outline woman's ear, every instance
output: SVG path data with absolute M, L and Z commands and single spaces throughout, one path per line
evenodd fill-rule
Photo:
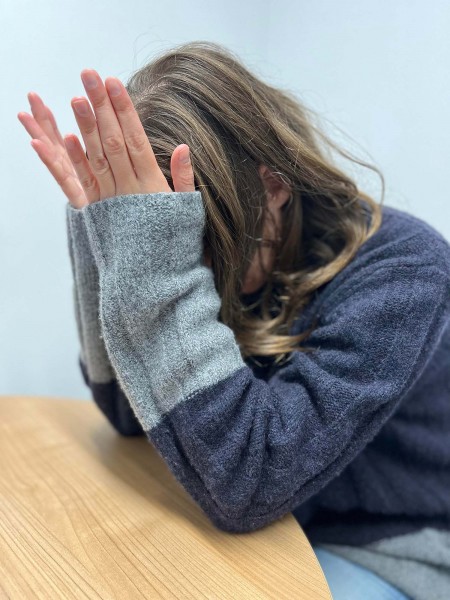
M 258 167 L 259 174 L 263 182 L 270 207 L 278 209 L 284 205 L 291 196 L 291 187 L 283 181 L 279 175 L 271 171 L 266 165 L 263 164 Z

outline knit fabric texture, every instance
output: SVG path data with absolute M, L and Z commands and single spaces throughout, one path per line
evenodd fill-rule
M 319 290 L 290 330 L 293 335 L 309 328 L 312 318 L 317 324 L 306 343 L 314 352 L 294 351 L 283 366 L 255 368 L 252 361 L 243 359 L 233 331 L 219 320 L 221 300 L 215 287 L 213 273 L 203 262 L 204 207 L 200 191 L 119 195 L 76 209 L 67 203 L 69 249 L 74 279 L 74 303 L 80 344 L 79 365 L 93 398 L 113 427 L 122 435 L 145 435 L 183 486 L 216 527 L 229 532 L 250 532 L 292 512 L 313 544 L 333 544 L 333 550 L 367 547 L 371 544 L 430 529 L 448 536 L 450 529 L 450 245 L 435 229 L 416 217 L 392 207 L 383 206 L 383 222 L 379 231 L 362 245 L 352 262 Z M 449 565 L 438 558 L 437 567 L 450 584 Z M 380 565 L 378 573 L 389 578 L 389 569 Z

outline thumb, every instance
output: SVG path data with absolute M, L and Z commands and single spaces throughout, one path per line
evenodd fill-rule
M 191 164 L 189 146 L 186 144 L 181 144 L 175 148 L 171 158 L 171 174 L 175 192 L 184 192 L 195 191 L 195 186 L 193 169 Z

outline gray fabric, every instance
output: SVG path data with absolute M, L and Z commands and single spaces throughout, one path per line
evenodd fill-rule
M 73 293 L 74 307 L 80 346 L 80 358 L 86 366 L 89 377 L 97 383 L 106 383 L 111 381 L 115 376 L 104 344 L 98 312 L 99 304 L 99 278 L 97 266 L 90 246 L 82 211 L 66 204 L 66 220 L 73 280 Z
M 75 247 L 79 244 L 78 240 L 80 235 L 75 226 L 72 226 L 72 218 L 71 213 L 73 209 L 70 204 L 66 204 L 66 221 L 68 245 L 69 250 L 70 262 L 72 273 L 72 291 L 73 305 L 79 343 L 79 357 L 84 364 L 86 360 L 84 349 L 85 345 L 84 340 L 79 291 L 79 282 L 76 275 L 77 268 L 76 265 L 75 254 L 81 251 Z M 80 211 L 76 212 L 81 215 Z
M 151 430 L 159 423 L 163 415 L 195 393 L 210 387 L 245 365 L 232 330 L 217 320 L 222 302 L 215 288 L 213 272 L 201 262 L 205 216 L 200 192 L 179 193 L 133 194 L 109 198 L 87 206 L 79 211 L 84 214 L 87 231 L 100 275 L 100 288 L 103 294 L 100 310 L 103 335 L 107 350 L 122 389 L 131 390 L 129 400 L 144 429 Z
M 319 546 L 367 568 L 397 587 L 407 594 L 414 600 L 448 600 L 450 596 L 450 531 L 425 528 L 416 532 L 385 539 L 371 543 L 363 547 L 356 547 L 333 544 L 320 544 Z

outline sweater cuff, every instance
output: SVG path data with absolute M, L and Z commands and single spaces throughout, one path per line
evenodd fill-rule
M 202 262 L 203 248 L 203 229 L 205 222 L 205 215 L 201 191 L 191 192 L 163 192 L 144 194 L 127 194 L 115 196 L 87 205 L 81 209 L 84 216 L 92 247 L 100 270 L 113 266 L 107 262 L 114 261 L 120 253 L 121 265 L 131 265 L 135 274 L 136 269 L 146 269 L 150 266 L 153 274 L 159 276 L 175 272 L 183 272 L 192 268 Z

